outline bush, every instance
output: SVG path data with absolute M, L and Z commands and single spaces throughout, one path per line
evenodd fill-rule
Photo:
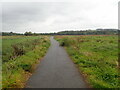
M 21 67 L 24 71 L 31 72 L 32 65 L 28 64 L 22 64 L 18 66 Z
M 68 38 L 64 38 L 60 43 L 60 46 L 70 46 L 72 44 L 72 40 L 71 42 Z
M 20 56 L 26 53 L 25 52 L 25 51 L 23 47 L 23 44 L 14 44 L 13 46 L 12 44 L 13 51 L 13 55 L 16 56 Z

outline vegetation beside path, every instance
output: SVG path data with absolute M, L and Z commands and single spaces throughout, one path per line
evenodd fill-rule
M 84 35 L 82 36 L 56 36 L 55 39 L 59 41 L 61 46 L 64 46 L 74 63 L 75 63 L 83 74 L 87 79 L 87 80 L 91 85 L 94 88 L 120 88 L 119 86 L 119 82 L 118 80 L 119 76 L 118 71 L 119 66 L 118 63 L 118 36 L 116 35 L 106 36 L 108 35 L 103 36 L 103 35 Z
M 50 45 L 50 43 L 49 36 L 3 36 L 2 39 L 2 58 L 3 62 L 2 67 L 2 87 L 5 88 L 23 88 L 26 82 L 31 74 L 35 68 L 36 65 L 39 61 L 45 54 Z

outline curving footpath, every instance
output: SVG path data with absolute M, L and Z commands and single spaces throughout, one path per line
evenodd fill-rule
M 33 74 L 28 81 L 26 85 L 26 88 L 87 88 L 87 84 L 84 82 L 83 78 L 80 73 L 79 73 L 77 68 L 76 68 L 74 64 L 70 59 L 65 50 L 60 45 L 59 47 L 59 43 L 52 37 L 50 39 L 51 41 L 51 45 L 46 55 L 38 66 L 34 73 Z

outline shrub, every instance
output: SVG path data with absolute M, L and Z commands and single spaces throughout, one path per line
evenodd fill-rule
M 28 64 L 24 64 L 24 63 L 18 66 L 20 67 L 25 71 L 30 72 L 32 67 L 32 65 Z
M 67 38 L 65 38 L 60 42 L 60 46 L 70 46 L 72 43 L 72 41 Z
M 20 56 L 24 54 L 25 54 L 25 50 L 23 48 L 23 44 L 14 44 L 13 46 L 12 44 L 13 51 L 13 55 L 16 56 Z

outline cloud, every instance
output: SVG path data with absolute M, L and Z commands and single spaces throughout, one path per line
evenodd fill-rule
M 2 16 L 3 22 L 2 20 L 3 26 L 3 31 L 11 31 L 18 32 L 22 33 L 26 31 L 39 32 L 56 32 L 61 30 L 72 29 L 86 29 L 105 28 L 117 28 L 118 13 L 117 12 L 117 1 L 119 0 L 109 0 L 109 3 L 107 0 L 106 2 L 102 0 L 91 0 L 93 1 L 87 0 L 79 0 L 79 3 L 73 2 L 31 2 L 6 2 L 2 3 Z

